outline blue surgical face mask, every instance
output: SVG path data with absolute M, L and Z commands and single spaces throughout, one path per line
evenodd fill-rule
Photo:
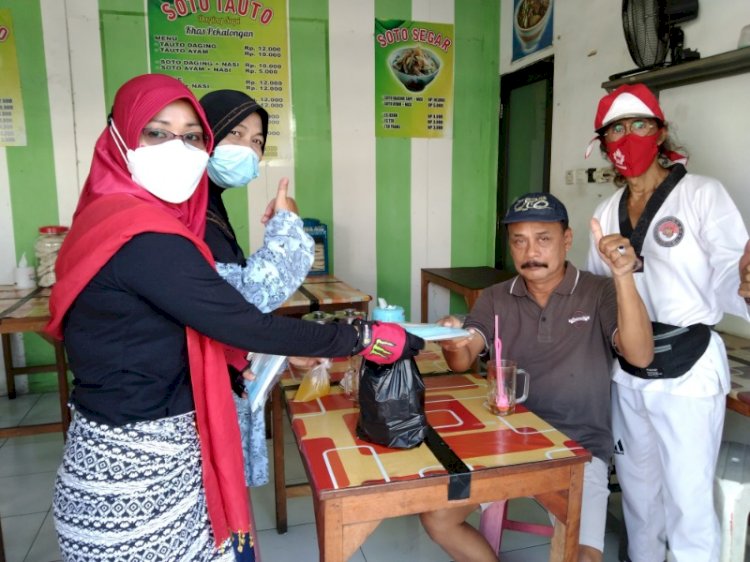
M 227 144 L 217 146 L 209 159 L 207 169 L 208 175 L 213 182 L 223 188 L 243 187 L 259 175 L 259 156 L 252 148 L 239 145 Z

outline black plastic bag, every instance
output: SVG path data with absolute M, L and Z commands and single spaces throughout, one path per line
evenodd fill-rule
M 415 361 L 410 357 L 388 365 L 380 365 L 367 361 L 362 363 L 359 393 L 360 414 L 357 426 L 357 434 L 360 439 L 393 448 L 414 448 L 424 441 L 428 426 L 424 410 L 425 387 Z

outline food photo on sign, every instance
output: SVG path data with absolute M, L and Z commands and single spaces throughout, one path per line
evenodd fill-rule
M 453 65 L 454 32 L 452 24 L 406 20 L 386 19 L 375 19 L 375 49 L 376 135 L 395 137 L 450 137 L 452 133 Z
M 552 45 L 553 31 L 553 0 L 514 0 L 513 25 L 513 49 L 512 60 L 515 61 Z

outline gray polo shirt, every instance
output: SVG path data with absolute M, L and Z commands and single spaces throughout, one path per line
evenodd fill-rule
M 546 421 L 591 451 L 594 456 L 608 463 L 613 450 L 610 417 L 610 369 L 614 358 L 613 339 L 617 326 L 617 310 L 616 293 L 612 279 L 577 270 L 568 261 L 564 278 L 551 295 L 545 308 L 541 308 L 529 294 L 524 279 L 518 276 L 484 290 L 466 320 L 465 326 L 477 328 L 491 345 L 494 339 L 494 315 L 498 314 L 503 359 L 513 359 L 530 374 L 530 388 L 526 406 Z

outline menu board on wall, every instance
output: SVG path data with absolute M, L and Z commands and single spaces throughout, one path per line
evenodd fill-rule
M 0 9 L 0 74 L 1 78 L 0 83 L 0 146 L 26 146 L 26 134 L 19 72 L 14 33 L 10 9 Z
M 404 20 L 385 20 L 375 19 L 375 63 L 376 135 L 382 137 L 416 137 L 439 138 L 452 136 L 453 81 L 453 46 L 454 30 L 452 24 L 434 23 Z
M 292 160 L 291 130 L 291 102 L 289 72 L 289 56 L 286 0 L 251 1 L 247 0 L 148 0 L 148 27 L 150 71 L 174 76 L 190 87 L 198 98 L 211 91 L 222 89 L 232 89 L 245 92 L 257 100 L 269 113 L 269 130 L 264 158 Z

